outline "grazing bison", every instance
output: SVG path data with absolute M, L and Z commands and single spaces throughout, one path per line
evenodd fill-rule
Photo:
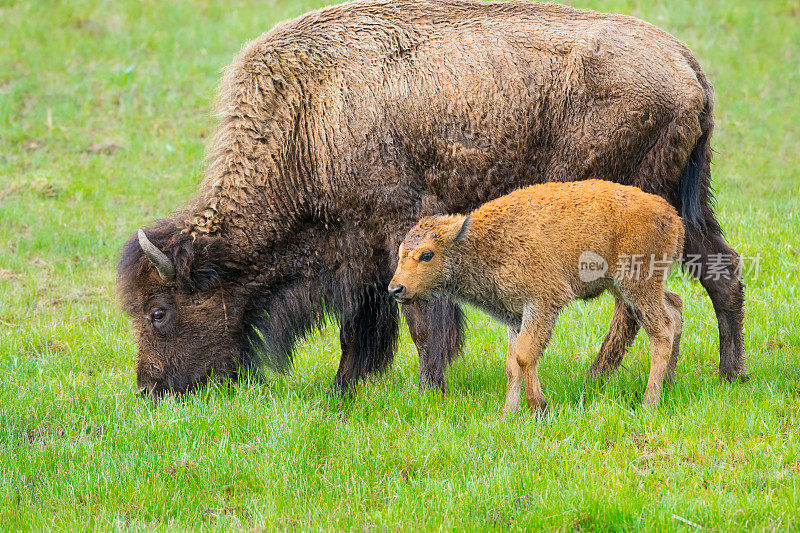
M 661 198 L 632 187 L 595 180 L 572 183 L 552 183 L 530 186 L 486 203 L 466 217 L 457 215 L 425 217 L 409 231 L 398 250 L 398 266 L 387 291 L 399 302 L 408 303 L 438 295 L 476 305 L 509 326 L 509 343 L 506 361 L 508 383 L 503 415 L 505 420 L 516 410 L 524 378 L 529 409 L 544 411 L 547 404 L 538 379 L 537 366 L 560 311 L 573 300 L 594 298 L 607 289 L 615 295 L 614 320 L 591 372 L 593 376 L 613 374 L 634 339 L 640 323 L 650 339 L 651 370 L 643 401 L 647 407 L 658 402 L 664 376 L 675 377 L 683 321 L 681 297 L 664 289 L 669 269 L 683 251 L 684 225 L 674 208 Z M 581 264 L 587 253 L 607 267 L 596 271 L 581 271 Z M 636 259 L 636 269 L 629 268 Z
M 488 2 L 453 0 L 364 0 L 321 9 L 279 25 L 246 46 L 225 75 L 218 96 L 219 123 L 211 144 L 204 181 L 184 210 L 145 229 L 125 242 L 118 268 L 118 285 L 124 307 L 133 319 L 138 345 L 137 379 L 142 392 L 187 391 L 214 375 L 231 377 L 263 360 L 280 367 L 289 363 L 295 339 L 317 326 L 328 312 L 340 321 L 341 360 L 334 383 L 346 389 L 368 373 L 383 370 L 391 362 L 398 331 L 398 307 L 386 292 L 401 237 L 421 216 L 442 212 L 464 212 L 521 186 L 540 182 L 609 178 L 664 197 L 684 215 L 687 253 L 699 255 L 701 264 L 711 254 L 729 254 L 724 276 L 700 276 L 718 315 L 721 349 L 720 374 L 729 379 L 744 375 L 742 344 L 743 291 L 736 273 L 739 258 L 723 239 L 711 205 L 710 172 L 713 94 L 710 83 L 686 46 L 663 31 L 634 18 L 524 1 Z M 444 369 L 460 349 L 464 322 L 460 310 L 448 300 L 405 307 L 403 311 L 420 355 L 420 382 L 444 387 Z

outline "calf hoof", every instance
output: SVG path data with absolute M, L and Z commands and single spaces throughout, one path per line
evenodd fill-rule
M 528 399 L 528 405 L 529 411 L 534 414 L 538 413 L 544 415 L 548 414 L 547 404 L 546 400 L 534 400 Z
M 642 404 L 643 408 L 648 409 L 652 408 L 658 405 L 660 396 L 660 393 L 646 392 L 643 399 Z

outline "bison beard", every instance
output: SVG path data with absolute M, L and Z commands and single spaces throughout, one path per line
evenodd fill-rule
M 385 292 L 401 237 L 422 216 L 442 212 L 466 212 L 491 199 L 532 183 L 604 178 L 635 186 L 663 197 L 680 210 L 686 222 L 686 252 L 706 258 L 719 253 L 731 254 L 728 276 L 700 276 L 718 314 L 722 378 L 745 377 L 742 341 L 743 291 L 735 272 L 740 257 L 724 241 L 712 208 L 710 173 L 713 91 L 700 66 L 685 45 L 655 27 L 627 16 L 601 14 L 535 2 L 411 1 L 363 0 L 325 8 L 279 25 L 247 46 L 224 75 L 217 104 L 220 121 L 210 148 L 204 182 L 186 210 L 143 230 L 147 241 L 132 236 L 125 245 L 118 269 L 118 290 L 138 336 L 137 380 L 144 391 L 190 390 L 212 375 L 231 376 L 264 360 L 279 370 L 288 366 L 295 341 L 330 315 L 340 321 L 341 359 L 335 383 L 347 389 L 367 374 L 385 369 L 392 359 L 398 330 L 398 309 Z M 444 369 L 461 349 L 464 320 L 460 310 L 447 300 L 402 309 L 420 356 L 420 383 L 444 387 Z

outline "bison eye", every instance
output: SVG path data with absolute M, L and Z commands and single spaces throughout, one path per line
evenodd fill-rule
M 433 257 L 434 256 L 433 252 L 425 252 L 419 256 L 419 261 L 424 262 L 430 261 Z
M 155 308 L 151 313 L 151 318 L 153 322 L 159 322 L 163 321 L 166 315 L 166 313 L 164 309 L 160 308 Z

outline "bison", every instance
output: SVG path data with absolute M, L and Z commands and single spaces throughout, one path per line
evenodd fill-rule
M 210 146 L 203 182 L 185 208 L 133 235 L 124 245 L 118 267 L 118 287 L 123 307 L 132 318 L 138 345 L 136 373 L 140 392 L 153 395 L 191 390 L 213 376 L 234 378 L 264 361 L 279 369 L 288 366 L 295 341 L 331 315 L 340 322 L 341 359 L 334 384 L 347 390 L 365 375 L 385 369 L 392 359 L 398 332 L 399 308 L 386 291 L 402 236 L 420 217 L 440 212 L 465 212 L 522 186 L 543 182 L 608 178 L 663 197 L 681 212 L 686 226 L 686 254 L 695 254 L 702 265 L 711 254 L 727 254 L 726 275 L 700 276 L 717 312 L 720 338 L 720 375 L 729 379 L 745 376 L 742 344 L 743 292 L 737 273 L 739 257 L 725 242 L 713 211 L 710 173 L 713 89 L 688 47 L 668 34 L 635 18 L 525 1 L 485 2 L 466 0 L 360 0 L 314 11 L 279 25 L 246 46 L 223 76 L 217 102 L 218 124 Z M 420 383 L 443 388 L 445 367 L 461 349 L 463 314 L 450 300 L 404 306 L 403 313 L 420 355 Z
M 537 375 L 537 365 L 560 311 L 574 299 L 592 299 L 608 289 L 615 297 L 614 319 L 590 374 L 595 377 L 614 373 L 641 325 L 650 339 L 651 370 L 643 402 L 646 407 L 658 402 L 664 376 L 675 377 L 683 322 L 681 297 L 663 288 L 670 268 L 683 251 L 684 226 L 674 207 L 661 198 L 632 187 L 595 179 L 574 183 L 548 183 L 527 187 L 486 203 L 469 215 L 425 217 L 408 232 L 398 251 L 398 266 L 387 290 L 399 303 L 411 303 L 438 295 L 476 305 L 509 326 L 509 343 L 506 361 L 507 389 L 503 418 L 508 419 L 517 407 L 524 378 L 529 409 L 544 411 L 547 404 Z M 607 267 L 594 272 L 581 270 L 582 259 L 587 253 Z

